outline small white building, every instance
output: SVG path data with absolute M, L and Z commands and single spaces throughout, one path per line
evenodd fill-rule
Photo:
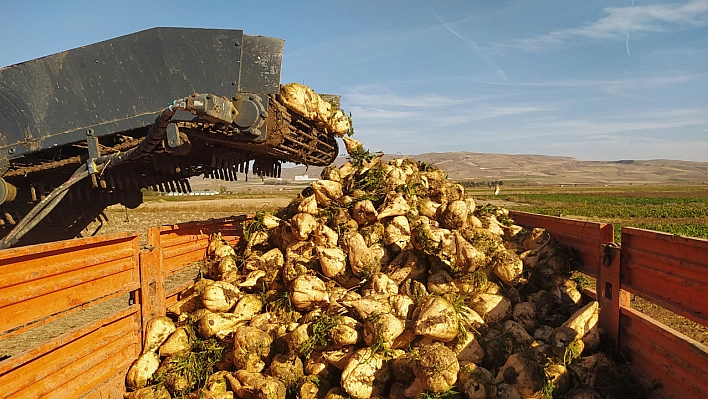
M 174 192 L 170 192 L 165 195 L 170 196 L 211 196 L 219 194 L 217 191 L 210 190 L 208 191 L 197 191 L 186 193 Z
M 294 181 L 315 181 L 320 179 L 316 177 L 310 178 L 308 174 L 304 174 L 302 175 L 298 175 L 294 176 Z

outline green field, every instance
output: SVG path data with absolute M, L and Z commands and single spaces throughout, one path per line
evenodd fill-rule
M 556 186 L 530 187 L 503 185 L 499 194 L 495 196 L 490 188 L 467 188 L 467 193 L 471 194 L 480 206 L 489 202 L 502 205 L 508 209 L 612 224 L 615 229 L 615 239 L 618 243 L 621 238 L 621 227 L 626 226 L 659 231 L 680 235 L 708 239 L 708 185 L 695 184 L 687 185 L 590 187 L 560 187 Z M 211 196 L 158 196 L 146 191 L 144 198 L 146 202 L 158 201 L 169 202 L 198 201 L 203 204 L 218 199 L 243 200 L 265 198 L 292 198 L 304 188 L 307 184 L 280 187 L 257 185 L 245 185 L 233 193 Z
M 552 187 L 538 188 L 516 187 L 503 187 L 499 195 L 490 195 L 491 190 L 470 189 L 469 191 L 480 204 L 490 201 L 503 201 L 506 208 L 528 212 L 614 224 L 616 241 L 620 241 L 621 227 L 626 226 L 661 231 L 679 235 L 704 238 L 708 239 L 708 185 L 672 186 L 648 186 L 604 187 Z

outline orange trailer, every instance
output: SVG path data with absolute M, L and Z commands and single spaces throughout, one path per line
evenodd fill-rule
M 63 241 L 0 251 L 0 350 L 0 393 L 0 398 L 123 398 L 126 371 L 140 353 L 145 322 L 154 316 L 164 314 L 166 306 L 178 300 L 179 293 L 190 283 L 175 283 L 174 277 L 188 270 L 190 263 L 204 258 L 210 233 L 219 232 L 234 245 L 243 236 L 241 225 L 249 216 L 228 218 L 149 228 L 146 247 L 141 248 L 138 234 L 121 233 L 108 236 Z M 708 326 L 708 241 L 631 228 L 622 229 L 622 245 L 614 243 L 612 225 L 518 212 L 510 212 L 518 225 L 545 228 L 563 244 L 573 249 L 583 261 L 581 271 L 597 279 L 597 291 L 586 290 L 586 294 L 597 299 L 601 306 L 599 324 L 613 343 L 631 362 L 631 367 L 645 383 L 660 382 L 662 387 L 651 392 L 654 398 L 708 398 L 708 347 L 629 307 L 629 294 L 635 294 L 702 325 Z

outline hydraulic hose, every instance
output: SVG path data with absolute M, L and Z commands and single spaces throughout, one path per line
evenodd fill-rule
M 182 109 L 175 104 L 179 101 L 175 101 L 171 106 L 167 108 L 156 118 L 154 123 L 149 130 L 146 137 L 135 147 L 125 152 L 120 152 L 113 154 L 102 156 L 96 159 L 96 163 L 105 165 L 111 167 L 140 158 L 147 155 L 151 152 L 161 143 L 165 136 L 167 128 L 173 115 L 177 109 Z

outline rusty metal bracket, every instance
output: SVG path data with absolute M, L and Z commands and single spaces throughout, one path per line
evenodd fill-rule
M 171 123 L 167 126 L 165 138 L 163 145 L 166 151 L 173 155 L 185 155 L 189 153 L 192 147 L 189 137 L 184 133 L 180 131 L 176 123 Z
M 175 148 L 179 147 L 183 142 L 180 136 L 179 127 L 175 124 L 171 124 L 167 126 L 165 139 L 166 139 L 167 146 L 166 147 L 168 151 Z
M 88 151 L 88 156 L 87 165 L 89 173 L 93 174 L 97 172 L 97 169 L 95 161 L 100 155 L 100 150 L 98 144 L 98 138 L 94 134 L 93 128 L 86 131 L 86 139 Z
M 86 162 L 87 169 L 91 177 L 92 185 L 94 187 L 98 187 L 98 182 L 96 176 L 98 169 L 96 165 L 96 161 L 100 156 L 100 149 L 98 143 L 98 138 L 94 134 L 93 129 L 86 129 L 86 139 L 88 151 L 88 158 Z
M 602 264 L 605 267 L 610 267 L 615 260 L 619 252 L 614 250 L 621 248 L 620 243 L 611 242 L 604 246 Z

